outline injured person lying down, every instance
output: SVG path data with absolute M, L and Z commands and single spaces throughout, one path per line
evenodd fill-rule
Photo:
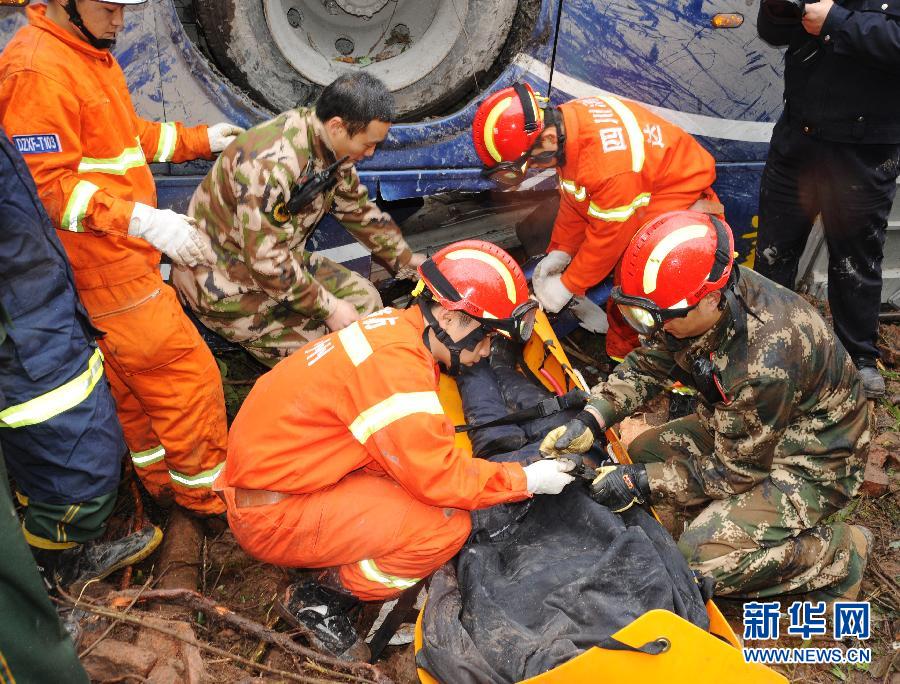
M 594 646 L 610 649 L 631 649 L 611 636 L 651 609 L 666 609 L 705 630 L 710 626 L 705 606 L 712 585 L 698 582 L 670 536 L 644 508 L 635 505 L 617 514 L 589 498 L 590 480 L 580 476 L 557 497 L 537 497 L 472 512 L 472 534 L 458 556 L 439 569 L 432 578 L 422 624 L 423 641 L 416 663 L 444 684 L 476 682 L 516 682 L 552 669 Z M 497 337 L 491 357 L 456 377 L 467 424 L 476 426 L 537 405 L 552 395 L 517 369 L 517 362 L 527 372 L 516 345 Z M 548 430 L 566 423 L 580 409 L 574 408 L 512 425 L 495 425 L 469 431 L 474 455 L 492 460 L 528 463 L 542 458 L 538 446 Z M 585 456 L 599 466 L 607 456 L 597 447 Z M 647 652 L 658 646 L 654 643 L 645 646 Z

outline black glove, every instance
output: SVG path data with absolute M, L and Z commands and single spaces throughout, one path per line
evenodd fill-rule
M 577 409 L 583 409 L 585 405 L 590 398 L 590 393 L 578 388 L 574 388 L 558 398 L 560 410 Z
M 597 469 L 598 474 L 592 483 L 590 489 L 590 495 L 592 499 L 618 513 L 627 509 L 636 503 L 642 505 L 650 500 L 650 492 L 646 470 L 644 464 L 621 465 L 607 466 Z

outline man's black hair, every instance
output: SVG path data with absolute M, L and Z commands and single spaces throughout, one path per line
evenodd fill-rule
M 342 119 L 350 137 L 362 131 L 374 120 L 390 123 L 394 121 L 394 97 L 381 80 L 363 71 L 343 74 L 326 87 L 320 95 L 315 105 L 315 113 L 319 120 L 324 122 L 336 116 Z

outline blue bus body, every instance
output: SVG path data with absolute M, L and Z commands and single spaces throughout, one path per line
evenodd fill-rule
M 425 196 L 448 191 L 479 192 L 493 187 L 479 175 L 479 163 L 470 140 L 470 124 L 481 95 L 524 78 L 554 102 L 607 92 L 645 104 L 699 138 L 719 162 L 716 190 L 724 203 L 743 258 L 752 253 L 759 180 L 772 126 L 781 106 L 781 53 L 758 40 L 755 29 L 756 2 L 745 0 L 741 7 L 746 13 L 739 28 L 713 29 L 712 19 L 716 14 L 734 12 L 735 5 L 719 0 L 694 0 L 678 3 L 644 0 L 542 0 L 531 38 L 491 83 L 481 83 L 480 93 L 453 114 L 421 122 L 395 125 L 373 158 L 360 165 L 360 174 L 372 193 L 388 200 Z M 155 0 L 127 10 L 127 24 L 115 49 L 140 115 L 153 120 L 180 120 L 190 124 L 228 120 L 248 127 L 273 115 L 253 102 L 214 69 L 186 34 L 173 0 Z M 161 206 L 184 209 L 194 188 L 210 166 L 206 162 L 154 165 Z M 22 9 L 1 9 L 0 14 L 0 46 L 26 21 Z M 547 173 L 527 180 L 519 191 L 554 188 L 554 176 Z M 336 246 L 349 238 L 332 229 L 317 237 L 320 246 Z

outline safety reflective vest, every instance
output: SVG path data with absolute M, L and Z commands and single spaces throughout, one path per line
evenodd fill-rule
M 558 169 L 561 201 L 548 250 L 560 249 L 575 257 L 562 276 L 562 283 L 575 294 L 581 294 L 611 273 L 632 236 L 645 221 L 663 211 L 688 207 L 708 189 L 715 179 L 715 162 L 712 156 L 689 134 L 637 104 L 608 95 L 575 100 L 561 105 L 566 133 L 565 164 Z
M 300 494 L 314 492 L 332 485 L 359 467 L 392 477 L 420 501 L 437 506 L 471 509 L 528 498 L 523 468 L 518 463 L 495 463 L 473 457 L 470 451 L 455 447 L 454 427 L 445 415 L 438 396 L 434 359 L 422 341 L 425 321 L 417 308 L 401 311 L 385 309 L 301 348 L 259 379 L 244 403 L 230 430 L 226 465 L 217 485 Z

